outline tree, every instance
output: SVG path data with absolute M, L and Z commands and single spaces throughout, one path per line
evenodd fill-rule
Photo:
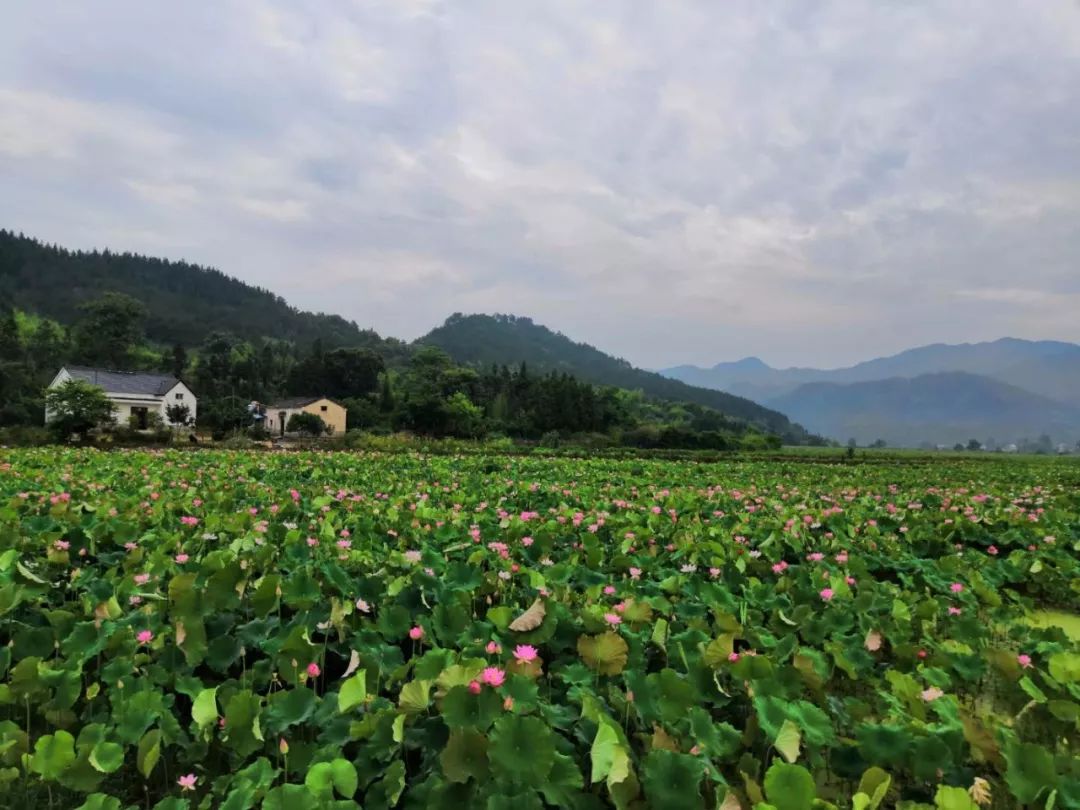
M 186 349 L 180 344 L 175 344 L 172 349 L 171 373 L 178 378 L 182 378 L 185 372 L 188 361 Z
M 870 445 L 871 448 L 880 449 L 887 447 L 887 443 L 884 439 L 878 438 Z
M 306 412 L 299 412 L 291 415 L 288 421 L 286 428 L 287 432 L 296 433 L 311 436 L 319 436 L 328 432 L 328 427 L 318 415 Z
M 954 445 L 953 450 L 956 451 L 962 451 L 966 448 L 965 447 L 962 443 L 958 442 Z
M 191 421 L 190 408 L 185 404 L 169 404 L 165 410 L 166 418 L 171 425 L 175 427 L 184 427 L 189 425 Z
M 73 434 L 84 434 L 96 427 L 115 422 L 114 405 L 108 398 L 102 388 L 80 380 L 69 380 L 59 386 L 46 391 L 45 396 L 47 423 L 58 437 L 65 438 Z
M 982 448 L 982 444 L 976 439 L 973 438 L 968 441 L 966 448 L 969 451 L 980 451 Z
M 482 433 L 483 423 L 483 410 L 475 404 L 463 392 L 455 392 L 446 402 L 444 407 L 447 431 L 450 435 L 466 438 L 474 438 Z
M 113 369 L 126 369 L 130 364 L 130 352 L 142 339 L 147 310 L 139 300 L 121 293 L 110 292 L 80 307 L 81 315 L 74 328 L 76 355 L 84 362 Z

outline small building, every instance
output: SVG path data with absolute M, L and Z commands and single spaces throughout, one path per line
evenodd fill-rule
M 300 413 L 316 414 L 326 425 L 330 434 L 345 434 L 347 409 L 340 404 L 326 397 L 295 397 L 281 400 L 265 406 L 265 428 L 273 436 L 285 436 L 289 419 L 294 415 Z
M 48 387 L 55 388 L 70 380 L 80 380 L 102 388 L 107 396 L 114 404 L 116 421 L 121 425 L 129 424 L 138 429 L 145 429 L 151 426 L 151 413 L 157 413 L 165 425 L 171 425 L 166 408 L 175 405 L 188 407 L 188 424 L 193 424 L 197 415 L 197 397 L 186 384 L 172 375 L 141 372 L 128 372 L 76 366 L 66 366 L 61 368 Z M 50 418 L 46 412 L 46 422 Z

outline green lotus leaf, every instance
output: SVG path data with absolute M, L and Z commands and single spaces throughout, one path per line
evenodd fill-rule
M 100 793 L 95 793 L 88 796 L 83 804 L 79 806 L 76 810 L 121 810 L 122 805 L 119 799 Z
M 240 756 L 246 756 L 263 747 L 263 737 L 260 724 L 261 699 L 249 691 L 245 690 L 234 694 L 226 704 L 225 719 L 226 744 Z
M 103 773 L 113 773 L 122 766 L 124 759 L 124 748 L 119 744 L 103 741 L 97 743 L 90 752 L 89 757 L 90 764 L 97 770 Z
M 279 734 L 290 727 L 306 722 L 316 710 L 318 701 L 313 690 L 305 687 L 299 687 L 272 694 L 268 700 L 264 717 L 267 729 L 274 734 Z
M 556 749 L 553 734 L 543 721 L 535 717 L 505 714 L 494 724 L 490 737 L 488 755 L 494 773 L 503 778 L 520 782 L 538 788 L 542 786 L 553 766 Z
M 1051 788 L 1057 781 L 1053 756 L 1045 747 L 1032 743 L 1022 743 L 1011 736 L 1004 749 L 1004 755 L 1007 763 L 1006 782 L 1014 797 L 1022 803 L 1033 802 L 1043 791 Z
M 653 807 L 671 808 L 670 810 L 696 810 L 702 807 L 700 792 L 700 785 L 705 770 L 701 759 L 690 755 L 664 750 L 654 749 L 645 757 L 642 781 L 646 796 Z
M 30 762 L 30 769 L 47 780 L 56 780 L 75 760 L 74 739 L 70 733 L 59 729 L 53 734 L 45 734 L 37 740 L 34 747 L 34 753 Z
M 148 778 L 156 766 L 160 758 L 162 735 L 160 730 L 155 729 L 146 733 L 139 742 L 137 750 L 137 768 L 144 778 Z
M 449 781 L 457 783 L 467 782 L 471 778 L 481 782 L 487 775 L 489 767 L 487 754 L 488 746 L 487 738 L 475 731 L 458 729 L 452 731 L 445 747 L 439 757 L 443 773 Z
M 367 695 L 366 670 L 359 670 L 351 677 L 342 683 L 338 695 L 338 713 L 345 713 L 352 708 L 365 702 Z
M 774 741 L 773 745 L 788 763 L 793 763 L 798 759 L 801 743 L 801 735 L 798 724 L 789 719 L 784 721 Z
M 765 774 L 763 786 L 767 800 L 779 810 L 811 810 L 816 794 L 814 779 L 808 770 L 801 766 L 779 762 L 775 762 Z
M 450 689 L 442 700 L 441 709 L 443 719 L 450 729 L 463 729 L 468 728 L 484 731 L 492 724 L 502 711 L 502 700 L 497 692 L 490 688 L 484 688 L 477 694 L 473 694 L 466 686 L 455 686 Z
M 217 687 L 209 689 L 204 689 L 199 692 L 192 705 L 192 719 L 199 728 L 206 728 L 217 722 L 218 714 L 216 698 L 217 692 Z

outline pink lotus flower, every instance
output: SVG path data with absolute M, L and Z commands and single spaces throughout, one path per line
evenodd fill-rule
M 930 702 L 943 696 L 944 692 L 937 687 L 931 687 L 922 691 L 921 696 L 924 701 Z
M 190 773 L 182 776 L 181 775 L 177 781 L 183 792 L 184 791 L 190 791 L 194 789 L 198 778 L 192 773 Z
M 308 675 L 312 677 L 317 677 L 321 674 L 321 670 L 318 664 L 313 662 L 307 666 L 306 670 Z
M 632 580 L 638 580 L 642 572 L 640 568 L 634 567 L 630 567 L 629 570 L 630 576 Z
M 508 696 L 504 699 L 503 706 L 504 710 L 509 711 L 513 709 L 514 702 L 512 698 Z
M 527 547 L 532 545 L 534 541 L 533 537 L 528 536 L 524 536 L 521 540 L 522 545 Z
M 512 653 L 517 661 L 525 663 L 533 661 L 537 658 L 538 652 L 536 648 L 530 645 L 518 645 Z
M 190 516 L 184 516 L 180 518 L 180 522 L 184 525 L 189 526 L 194 526 L 198 525 L 199 521 L 198 517 Z
M 987 550 L 988 554 L 995 556 L 999 553 L 998 547 L 991 545 Z
M 819 593 L 820 597 L 826 602 L 831 601 L 835 594 L 832 588 L 823 588 Z
M 613 626 L 618 625 L 622 623 L 622 618 L 618 615 L 614 613 L 605 613 L 604 616 L 605 621 L 609 624 Z
M 484 669 L 481 675 L 481 680 L 486 684 L 493 687 L 499 687 L 505 682 L 505 671 L 496 667 L 489 667 Z
M 320 544 L 317 538 L 308 536 L 306 539 L 306 542 L 309 547 L 316 547 Z
M 418 625 L 413 627 L 409 631 L 409 635 L 411 639 L 416 640 L 420 640 L 424 635 L 424 629 Z
M 1032 665 L 1032 660 L 1030 656 L 1026 654 L 1019 654 L 1017 657 L 1017 661 L 1019 665 L 1023 668 L 1030 668 Z
M 134 582 L 138 585 L 143 585 L 150 581 L 150 575 L 145 573 L 141 573 L 134 576 Z
M 148 630 L 142 630 L 136 635 L 137 641 L 141 644 L 148 644 L 152 641 L 153 637 L 152 631 Z
M 729 654 L 728 659 L 731 662 L 736 662 L 740 660 L 740 656 L 737 652 L 733 652 Z
M 480 682 L 474 680 L 469 683 L 468 688 L 470 692 L 475 695 L 480 693 L 482 689 Z
M 361 598 L 356 600 L 355 605 L 358 611 L 365 613 L 370 613 L 370 605 L 363 599 Z
M 606 595 L 610 595 L 614 594 L 616 590 L 614 586 L 609 585 L 604 587 L 603 592 Z
M 774 573 L 781 574 L 790 566 L 785 561 L 781 561 L 776 563 L 772 566 L 772 570 Z
M 960 615 L 962 611 L 959 607 L 954 606 L 950 606 L 947 611 L 949 616 L 955 616 Z
M 189 560 L 189 556 L 185 553 L 180 553 L 175 556 L 175 561 L 179 564 L 184 564 Z
M 957 582 L 955 582 L 950 585 L 951 592 L 956 593 L 961 593 L 964 589 L 964 584 Z
M 497 654 L 501 652 L 502 648 L 497 642 L 493 641 L 489 641 L 486 646 L 486 652 L 489 654 Z
M 66 550 L 70 548 L 70 542 L 63 540 L 57 540 L 54 545 L 57 549 L 62 550 Z

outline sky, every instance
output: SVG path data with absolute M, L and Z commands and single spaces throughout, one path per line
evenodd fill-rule
M 225 0 L 215 3 L 5 1 L 0 37 L 0 226 L 69 247 L 125 250 L 208 264 L 281 295 L 296 307 L 336 313 L 391 336 L 415 339 L 456 311 L 517 313 L 645 367 L 713 363 L 755 354 L 773 365 L 837 366 L 931 342 L 967 342 L 1007 336 L 1080 341 L 1080 1 L 901 0 L 582 2 L 563 0 L 371 0 Z

